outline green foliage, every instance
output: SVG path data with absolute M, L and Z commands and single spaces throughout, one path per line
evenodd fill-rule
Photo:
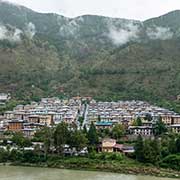
M 58 153 L 61 154 L 62 154 L 64 147 L 65 144 L 67 144 L 69 135 L 68 126 L 66 123 L 62 122 L 63 123 L 58 124 L 56 128 L 55 127 L 54 136 L 54 144 Z
M 97 145 L 97 144 L 99 140 L 98 141 L 98 136 L 95 125 L 93 124 L 95 123 L 91 123 L 88 133 L 87 137 L 88 137 L 89 144 L 93 146 Z
M 2 148 L 0 150 L 0 162 L 2 163 L 7 161 L 8 159 L 8 152 Z
M 160 145 L 157 139 L 156 139 L 152 141 L 148 140 L 145 140 L 143 150 L 144 158 L 144 162 L 148 163 L 157 164 L 155 163 L 159 162 L 161 153 Z
M 91 159 L 102 160 L 106 161 L 104 160 L 113 160 L 122 161 L 124 159 L 124 155 L 120 153 L 99 153 L 92 152 L 89 154 L 89 158 Z
M 79 117 L 78 120 L 80 124 L 80 126 L 82 126 L 84 119 L 83 117 Z
M 176 154 L 171 154 L 173 155 L 170 155 L 166 157 L 161 161 L 160 165 L 161 167 L 170 168 L 174 169 L 179 171 L 180 169 L 180 154 L 174 155 Z
M 142 119 L 140 117 L 136 117 L 138 118 L 134 120 L 133 125 L 134 126 L 142 126 Z
M 117 140 L 121 138 L 121 137 L 125 135 L 125 127 L 123 126 L 124 125 L 118 124 L 114 126 L 111 133 L 112 133 L 112 138 L 115 138 Z
M 136 159 L 141 162 L 145 161 L 144 160 L 144 143 L 142 137 L 139 135 L 137 139 L 137 141 L 135 145 L 135 151 Z
M 16 133 L 14 133 L 14 134 L 11 140 L 12 140 L 12 142 L 16 144 L 18 146 L 23 148 L 24 147 L 30 147 L 31 145 L 31 141 L 27 138 L 24 137 L 22 133 L 18 132 Z
M 79 151 L 83 149 L 85 147 L 87 147 L 88 141 L 88 139 L 87 139 L 85 134 L 81 131 L 76 130 L 70 133 L 69 143 L 68 144 L 72 147 L 77 147 L 75 148 Z
M 180 153 L 180 139 L 179 137 L 176 141 L 176 147 L 177 153 Z
M 138 117 L 136 121 L 137 125 L 138 126 L 142 126 L 142 121 L 140 117 Z
M 149 163 L 154 164 L 158 163 L 161 157 L 161 148 L 160 143 L 158 139 L 150 140 L 145 140 L 144 142 L 141 136 L 138 136 L 137 141 L 135 147 L 135 155 L 137 160 L 144 163 Z
M 165 124 L 163 122 L 160 116 L 159 118 L 155 125 L 154 126 L 154 132 L 155 136 L 159 136 L 162 135 L 167 132 L 167 128 Z

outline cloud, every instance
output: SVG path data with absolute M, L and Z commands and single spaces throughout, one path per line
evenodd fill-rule
M 137 41 L 139 39 L 139 35 L 138 35 L 140 31 L 139 29 L 139 25 L 132 22 L 129 22 L 125 24 L 122 27 L 118 28 L 117 26 L 111 25 L 109 28 L 109 32 L 108 36 L 112 41 L 115 45 L 122 45 L 127 43 L 131 41 Z
M 21 41 L 21 37 L 22 31 L 20 29 L 14 28 L 16 29 L 9 28 L 9 29 L 6 27 L 2 25 L 0 25 L 0 40 L 8 40 L 12 42 L 17 42 Z
M 25 33 L 26 35 L 29 39 L 33 39 L 33 38 L 36 33 L 36 29 L 35 25 L 31 22 L 29 22 L 26 27 L 25 29 Z
M 165 40 L 170 39 L 172 38 L 174 34 L 170 29 L 171 28 L 160 27 L 154 26 L 156 27 L 148 28 L 147 28 L 146 32 L 149 38 L 154 40 L 156 39 Z
M 78 35 L 78 31 L 80 26 L 79 23 L 81 19 L 74 19 L 65 24 L 60 27 L 60 31 L 59 31 L 61 36 L 73 36 L 74 38 Z

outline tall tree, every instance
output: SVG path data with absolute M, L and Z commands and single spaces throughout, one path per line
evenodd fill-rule
M 159 136 L 162 135 L 167 132 L 167 128 L 165 124 L 163 122 L 161 117 L 159 117 L 155 125 L 154 126 L 154 132 L 155 136 Z
M 177 153 L 180 153 L 180 139 L 179 137 L 176 141 L 176 147 Z
M 54 135 L 54 144 L 58 153 L 59 154 L 63 154 L 64 145 L 67 143 L 69 135 L 68 125 L 66 123 L 62 122 L 63 123 L 58 124 L 55 130 Z
M 38 134 L 38 135 L 42 135 L 41 138 L 44 144 L 44 152 L 46 158 L 48 156 L 46 155 L 50 152 L 50 148 L 53 142 L 53 136 L 52 129 L 49 127 L 44 127 Z
M 141 135 L 139 135 L 136 142 L 135 147 L 135 155 L 137 160 L 141 162 L 145 161 L 144 160 L 144 143 Z
M 98 135 L 96 129 L 96 128 L 93 122 L 92 122 L 89 129 L 88 134 L 88 138 L 89 144 L 94 146 L 95 145 L 97 144 L 99 140 L 98 139 Z

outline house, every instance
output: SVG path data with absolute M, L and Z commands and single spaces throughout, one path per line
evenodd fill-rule
M 173 115 L 172 118 L 172 124 L 180 124 L 180 115 Z
M 40 115 L 30 115 L 28 118 L 28 122 L 31 123 L 40 123 L 39 116 Z
M 49 126 L 53 123 L 52 116 L 50 115 L 30 115 L 28 118 L 28 122 L 31 123 L 38 123 L 43 124 Z
M 25 137 L 31 138 L 35 135 L 36 131 L 36 129 L 27 128 L 23 128 L 25 129 L 22 129 L 22 131 Z
M 164 124 L 168 125 L 172 124 L 172 116 L 170 115 L 161 115 L 162 121 Z
M 104 152 L 114 152 L 114 148 L 116 145 L 116 140 L 114 139 L 104 139 L 102 140 L 102 144 L 101 149 L 102 147 L 101 151 Z
M 122 144 L 117 144 L 115 139 L 112 139 L 106 138 L 102 140 L 102 143 L 99 147 L 98 151 L 101 152 L 106 152 L 110 153 L 115 152 L 120 152 L 126 154 L 126 155 L 130 153 L 134 153 L 134 148 L 133 146 L 129 146 Z
M 0 103 L 4 103 L 10 99 L 10 94 L 2 93 L 0 93 Z
M 128 130 L 129 128 L 129 133 L 132 135 L 136 135 L 149 136 L 153 135 L 153 127 L 151 126 L 129 126 Z
M 17 132 L 22 131 L 24 122 L 23 120 L 10 120 L 9 122 L 8 120 L 8 125 L 7 129 L 10 131 L 12 131 Z
M 172 124 L 174 125 L 170 125 L 170 128 L 173 133 L 180 133 L 180 124 Z
M 99 121 L 101 122 L 96 122 L 95 125 L 97 130 L 106 129 L 112 129 L 113 125 L 113 123 L 111 122 Z

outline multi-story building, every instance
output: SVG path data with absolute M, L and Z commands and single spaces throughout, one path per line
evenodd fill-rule
M 129 126 L 129 133 L 133 135 L 149 136 L 152 136 L 153 134 L 153 127 L 149 126 Z

